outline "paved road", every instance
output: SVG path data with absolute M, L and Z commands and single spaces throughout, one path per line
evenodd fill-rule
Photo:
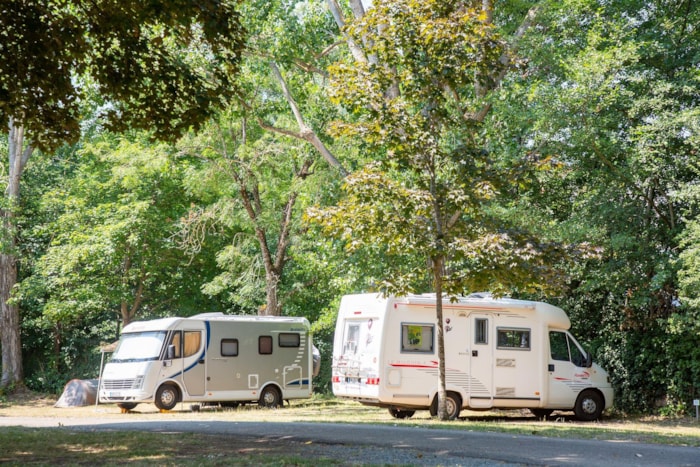
M 403 463 L 400 456 L 392 459 L 391 454 L 406 451 L 432 453 L 431 459 L 443 459 L 449 461 L 436 463 L 454 465 L 455 459 L 462 460 L 461 465 L 483 465 L 504 464 L 508 465 L 587 466 L 700 466 L 700 448 L 664 446 L 623 441 L 572 440 L 508 434 L 402 427 L 347 424 L 201 421 L 118 421 L 95 418 L 0 418 L 0 426 L 65 427 L 77 430 L 132 430 L 160 432 L 194 432 L 210 434 L 226 434 L 249 438 L 263 438 L 268 441 L 283 440 L 326 445 L 332 451 L 342 448 L 367 448 L 371 452 L 388 451 L 389 457 L 378 459 L 376 463 Z M 430 463 L 427 458 L 417 463 Z

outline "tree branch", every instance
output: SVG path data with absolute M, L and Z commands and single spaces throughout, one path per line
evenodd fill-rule
M 339 5 L 336 0 L 327 0 L 327 3 L 332 14 L 354 58 L 357 62 L 366 64 L 368 60 L 363 51 L 345 31 L 346 23 Z
M 530 27 L 534 24 L 536 17 L 542 8 L 541 3 L 534 6 L 528 11 L 520 25 L 514 33 L 511 40 L 510 45 L 504 54 L 501 55 L 499 61 L 503 66 L 498 74 L 491 77 L 491 82 L 486 86 L 482 86 L 477 83 L 475 87 L 477 92 L 477 96 L 481 98 L 485 97 L 489 92 L 500 86 L 512 62 L 512 57 L 518 49 L 519 41 L 524 35 Z M 482 122 L 490 110 L 492 105 L 486 102 L 479 111 L 465 113 L 464 117 L 467 119 Z M 492 12 L 493 6 L 491 0 L 482 0 L 482 8 L 485 13 L 489 24 L 492 20 Z
M 285 134 L 299 138 L 311 143 L 321 154 L 328 163 L 340 171 L 344 178 L 348 173 L 341 164 L 327 148 L 316 134 L 305 122 L 296 102 L 291 94 L 283 77 L 276 63 L 272 62 L 270 63 L 274 75 L 278 81 L 282 89 L 284 95 L 294 115 L 300 130 L 298 135 L 291 132 L 282 132 Z

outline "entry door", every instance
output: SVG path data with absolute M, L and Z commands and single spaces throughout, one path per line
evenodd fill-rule
M 470 358 L 469 391 L 469 406 L 476 408 L 488 408 L 493 406 L 493 350 L 494 342 L 492 342 L 493 336 L 493 318 L 485 314 L 470 314 L 471 326 L 471 354 Z
M 183 342 L 183 383 L 187 391 L 190 396 L 200 396 L 204 394 L 205 390 L 206 362 L 204 344 L 201 330 L 185 330 Z

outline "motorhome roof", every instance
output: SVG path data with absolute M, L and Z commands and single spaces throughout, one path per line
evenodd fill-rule
M 122 329 L 122 333 L 152 331 L 169 329 L 173 324 L 182 319 L 177 317 L 170 317 L 166 318 L 144 321 L 137 321 L 130 323 Z
M 475 294 L 468 296 L 456 297 L 453 299 L 447 297 L 443 297 L 443 303 L 450 305 L 462 305 L 473 306 L 479 308 L 486 307 L 490 308 L 497 304 L 498 307 L 519 308 L 527 308 L 531 309 L 536 308 L 537 302 L 507 298 L 494 298 L 489 294 Z M 406 303 L 418 303 L 423 304 L 434 303 L 436 299 L 436 294 L 409 295 L 395 298 L 399 302 L 405 300 Z
M 183 320 L 210 321 L 243 322 L 266 322 L 289 323 L 298 323 L 308 326 L 308 320 L 303 317 L 290 317 L 268 316 L 246 315 L 226 315 L 222 313 L 204 313 L 195 316 L 183 318 L 184 317 L 173 317 L 163 318 L 145 321 L 136 321 L 129 324 L 123 328 L 122 333 L 153 331 L 170 329 L 177 322 Z

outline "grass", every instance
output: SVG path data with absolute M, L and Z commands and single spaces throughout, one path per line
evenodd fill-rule
M 0 463 L 19 465 L 77 465 L 81 464 L 100 465 L 128 464 L 137 465 L 191 465 L 204 466 L 227 465 L 265 465 L 269 466 L 284 465 L 315 465 L 319 460 L 303 459 L 302 446 L 284 444 L 262 444 L 252 440 L 231 439 L 231 437 L 183 433 L 171 434 L 140 432 L 112 432 L 108 434 L 93 432 L 76 432 L 53 428 L 48 429 L 12 428 L 0 428 Z M 321 463 L 328 464 L 331 460 L 320 458 Z
M 54 408 L 55 399 L 26 392 L 9 396 L 0 401 L 0 417 L 42 417 L 56 420 L 56 428 L 40 428 L 0 427 L 0 463 L 44 465 L 108 464 L 161 465 L 227 465 L 234 461 L 239 465 L 298 465 L 339 464 L 335 460 L 324 458 L 321 447 L 294 442 L 272 443 L 264 439 L 248 439 L 196 434 L 173 434 L 133 432 L 79 432 L 62 425 L 72 418 L 98 418 L 102 420 L 160 420 L 304 422 L 343 423 L 365 423 L 412 427 L 425 427 L 454 430 L 483 431 L 565 438 L 632 441 L 700 447 L 700 423 L 694 418 L 664 418 L 660 417 L 618 418 L 607 417 L 598 422 L 586 423 L 575 421 L 569 413 L 556 414 L 549 420 L 538 420 L 526 411 L 463 412 L 459 420 L 444 422 L 430 418 L 427 412 L 417 412 L 412 419 L 393 419 L 386 410 L 331 398 L 318 397 L 308 400 L 294 401 L 283 409 L 269 410 L 250 405 L 232 409 L 205 408 L 194 413 L 188 404 L 179 404 L 173 411 L 161 413 L 151 404 L 142 404 L 126 415 L 116 405 L 105 405 L 70 408 Z

